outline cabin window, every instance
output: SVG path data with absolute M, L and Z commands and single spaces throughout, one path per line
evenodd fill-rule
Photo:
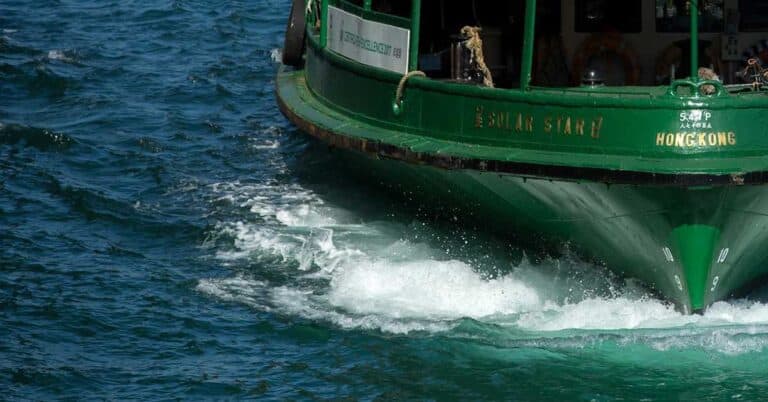
M 372 0 L 372 10 L 378 12 L 410 19 L 412 8 L 411 1 L 395 0 Z
M 485 63 L 492 73 L 494 82 L 497 87 L 510 87 L 519 81 L 520 53 L 522 46 L 525 0 L 504 2 L 489 0 L 461 1 L 441 0 L 422 0 L 419 68 L 433 78 L 448 80 L 453 80 L 455 73 L 452 69 L 451 56 L 452 45 L 459 41 L 462 27 L 466 26 L 481 27 Z
M 689 2 L 686 0 L 656 0 L 655 11 L 657 32 L 668 32 L 685 33 L 690 32 L 690 19 Z M 723 32 L 724 13 L 723 0 L 700 0 L 701 6 L 699 20 L 699 32 Z
M 411 0 L 370 0 L 370 6 L 372 11 L 383 14 L 399 17 L 406 19 L 410 19 L 412 10 L 412 4 Z M 341 0 L 337 3 L 346 3 L 357 7 L 364 10 L 366 1 L 362 0 Z M 330 4 L 334 4 L 333 0 Z
M 491 0 L 457 1 L 445 0 L 422 0 L 419 68 L 434 79 L 453 80 L 451 58 L 451 45 L 460 39 L 460 32 L 463 26 L 480 27 L 485 62 L 492 74 L 494 85 L 498 88 L 512 88 L 519 87 L 525 13 L 525 0 L 517 0 L 502 2 Z M 543 38 L 541 43 L 556 43 L 561 31 L 561 0 L 538 0 L 536 32 Z M 560 77 L 567 83 L 569 75 L 565 71 Z
M 642 13 L 641 0 L 576 0 L 576 21 L 575 28 L 576 32 L 640 32 L 642 29 Z
M 741 31 L 747 31 L 751 32 L 758 31 L 768 31 L 768 1 L 762 0 L 739 0 L 740 28 Z
M 688 78 L 695 69 L 690 66 L 690 13 L 688 0 L 537 0 L 531 85 L 535 87 L 577 87 L 597 91 L 627 91 L 635 93 L 663 93 L 664 87 L 675 80 Z M 484 59 L 496 88 L 520 88 L 526 0 L 495 1 L 491 0 L 452 1 L 448 0 L 422 0 L 421 24 L 418 67 L 431 78 L 474 85 L 485 85 L 486 81 L 458 76 L 451 58 L 453 45 L 461 41 L 460 32 L 463 26 L 481 27 Z M 745 50 L 757 42 L 763 53 L 768 54 L 766 43 L 768 36 L 768 0 L 700 0 L 698 67 L 708 68 L 726 84 L 741 83 L 735 72 L 741 72 Z M 409 2 L 390 0 L 392 8 L 386 12 L 408 17 Z M 372 0 L 374 10 L 384 11 L 384 0 Z M 734 49 L 728 49 L 728 43 L 733 43 Z
M 561 2 L 557 0 L 544 1 L 540 0 L 537 2 L 536 31 L 534 43 L 534 56 L 532 70 L 532 84 L 536 86 L 548 86 L 563 87 L 568 86 L 570 80 L 567 60 L 564 56 L 564 47 L 562 39 L 562 9 Z

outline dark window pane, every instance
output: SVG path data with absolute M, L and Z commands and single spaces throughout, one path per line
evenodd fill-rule
M 768 30 L 768 1 L 762 0 L 739 0 L 739 9 L 741 21 L 740 26 L 740 31 L 764 31 Z
M 577 32 L 642 32 L 641 0 L 576 0 L 576 22 L 575 27 Z
M 690 17 L 689 2 L 686 0 L 656 0 L 656 32 L 690 32 Z M 699 28 L 700 32 L 723 32 L 723 19 L 724 13 L 723 0 L 700 0 L 700 5 Z
M 410 18 L 411 12 L 411 1 L 397 0 L 372 0 L 372 9 L 375 11 L 387 14 L 394 15 L 405 18 Z

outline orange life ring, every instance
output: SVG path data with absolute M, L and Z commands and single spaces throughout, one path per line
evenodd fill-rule
M 573 58 L 572 69 L 573 74 L 572 79 L 575 84 L 579 84 L 585 71 L 587 64 L 591 58 L 603 54 L 612 53 L 618 56 L 622 60 L 625 74 L 624 73 L 625 80 L 624 85 L 637 85 L 640 81 L 640 68 L 636 54 L 629 44 L 623 39 L 621 35 L 614 33 L 600 33 L 598 34 L 593 34 L 588 38 L 583 41 Z

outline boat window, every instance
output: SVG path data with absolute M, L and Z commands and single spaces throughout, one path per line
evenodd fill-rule
M 372 0 L 372 10 L 386 14 L 393 15 L 405 18 L 411 18 L 411 1 L 395 0 Z
M 739 0 L 740 28 L 741 31 L 748 31 L 752 32 L 757 31 L 768 31 L 768 1 L 762 0 Z
M 656 0 L 655 12 L 656 20 L 656 32 L 673 32 L 686 33 L 690 31 L 690 19 L 689 2 L 686 0 Z M 702 0 L 699 21 L 700 32 L 723 32 L 724 10 L 724 0 Z
M 563 32 L 562 37 L 570 78 L 567 86 L 588 87 L 597 90 L 624 87 L 651 87 L 670 84 L 674 80 L 688 77 L 691 73 L 690 10 L 690 0 L 576 0 L 573 4 L 575 21 L 572 30 Z M 724 0 L 699 0 L 699 20 L 701 36 L 699 43 L 699 67 L 709 68 L 704 74 L 714 78 L 724 70 L 720 59 L 721 45 L 718 33 L 724 32 Z M 532 84 L 540 86 L 559 86 L 550 79 L 541 79 L 543 73 L 534 67 Z
M 481 28 L 479 34 L 483 43 L 484 62 L 492 74 L 494 85 L 498 88 L 510 88 L 519 87 L 520 67 L 522 51 L 525 0 L 518 0 L 503 2 L 491 0 L 457 1 L 443 0 L 422 0 L 419 68 L 427 73 L 430 78 L 469 83 L 473 85 L 478 83 L 461 76 L 461 67 L 452 62 L 451 54 L 452 46 L 463 40 L 460 34 L 462 28 L 468 26 Z M 561 0 L 537 0 L 537 14 L 539 18 L 536 28 L 537 32 L 548 37 L 558 37 L 561 29 Z M 568 80 L 566 71 L 562 76 Z M 455 53 L 453 61 L 457 59 Z
M 577 87 L 592 91 L 650 91 L 639 87 L 653 87 L 661 93 L 672 81 L 688 78 L 693 69 L 690 65 L 690 12 L 687 0 L 537 0 L 531 86 L 556 88 Z M 467 38 L 460 35 L 463 26 L 479 27 L 484 63 L 492 77 L 493 85 L 498 88 L 519 88 L 524 30 L 525 0 L 496 1 L 492 0 L 422 0 L 421 25 L 418 67 L 431 78 L 473 85 L 487 85 L 484 69 L 479 78 L 476 70 L 467 74 L 461 62 L 468 57 L 457 56 L 456 44 L 466 43 Z M 768 0 L 700 0 L 699 68 L 704 68 L 708 78 L 718 76 L 724 84 L 741 84 L 744 80 L 737 75 L 745 68 L 747 50 L 754 48 L 768 66 L 768 45 Z M 383 11 L 383 0 L 372 0 L 375 9 Z M 407 15 L 407 6 L 398 11 Z
M 506 80 L 509 73 L 508 68 L 514 68 L 515 64 L 508 61 L 505 54 L 517 44 L 519 50 L 522 36 L 522 26 L 515 21 L 522 20 L 524 5 L 522 1 L 513 1 L 502 3 L 490 0 L 461 1 L 439 0 L 422 0 L 420 51 L 419 67 L 431 77 L 436 79 L 460 81 L 457 64 L 452 64 L 451 47 L 461 42 L 461 31 L 464 26 L 480 27 L 486 65 L 493 71 L 494 79 L 498 84 Z
M 576 0 L 576 32 L 640 32 L 642 29 L 642 17 L 641 0 L 624 0 L 620 1 L 612 0 Z
M 370 10 L 379 13 L 403 18 L 410 19 L 412 10 L 412 4 L 411 0 L 370 0 Z M 360 9 L 365 9 L 365 0 L 337 0 L 335 1 L 331 1 L 331 4 L 340 3 L 338 4 L 345 3 L 355 6 Z

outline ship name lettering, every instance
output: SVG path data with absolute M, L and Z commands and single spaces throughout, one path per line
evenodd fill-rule
M 522 131 L 522 113 L 517 113 L 515 128 L 515 131 L 520 132 Z
M 524 133 L 533 134 L 537 131 L 536 116 L 522 112 L 506 111 L 490 111 L 482 106 L 475 106 L 473 122 L 475 129 L 489 129 L 500 130 L 517 133 Z M 539 132 L 543 131 L 546 134 L 556 134 L 564 136 L 586 136 L 587 132 L 592 139 L 600 139 L 604 120 L 602 116 L 598 116 L 591 119 L 578 116 L 562 114 L 545 116 L 538 127 Z
M 554 133 L 568 136 L 574 134 L 578 136 L 585 136 L 585 128 L 587 125 L 587 119 L 565 115 L 554 116 L 547 116 L 544 120 L 543 128 L 545 133 L 550 134 Z M 601 133 L 603 122 L 603 116 L 598 116 L 590 121 L 590 136 L 594 139 L 599 139 Z
M 670 132 L 658 132 L 656 138 L 656 146 L 683 148 L 694 148 L 722 146 L 733 146 L 737 144 L 735 132 L 678 132 L 674 133 Z
M 576 132 L 577 135 L 582 136 L 584 135 L 584 123 L 585 123 L 584 119 L 580 119 L 582 118 L 576 120 L 575 128 Z
M 592 123 L 591 137 L 595 139 L 597 139 L 600 137 L 600 133 L 602 126 L 603 121 L 603 117 L 601 116 L 593 120 Z
M 482 106 L 478 106 L 476 107 L 475 116 L 475 128 L 483 128 L 483 108 Z
M 474 129 L 492 129 L 520 133 L 532 134 L 537 132 L 536 117 L 532 114 L 520 112 L 500 111 L 490 111 L 482 106 L 476 106 L 473 121 Z M 599 116 L 591 119 L 578 116 L 561 114 L 563 115 L 550 115 L 543 118 L 538 128 L 538 133 L 542 131 L 546 134 L 556 134 L 564 136 L 576 136 L 583 137 L 587 135 L 594 139 L 599 139 L 603 126 L 603 117 Z

